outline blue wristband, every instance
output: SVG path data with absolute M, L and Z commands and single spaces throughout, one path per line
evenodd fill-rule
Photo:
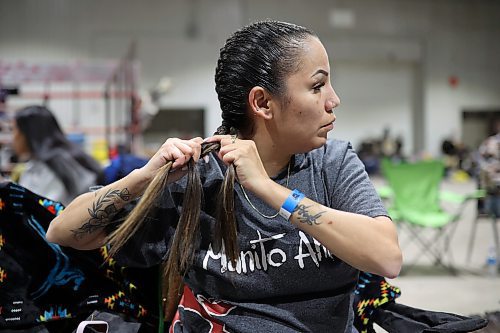
M 289 219 L 291 215 L 294 211 L 299 203 L 305 196 L 305 195 L 296 189 L 295 188 L 285 201 L 280 209 L 279 213 L 280 215 L 281 216 L 287 220 L 289 220 Z

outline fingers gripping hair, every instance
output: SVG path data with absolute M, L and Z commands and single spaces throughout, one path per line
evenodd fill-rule
M 162 291 L 165 319 L 169 318 L 175 313 L 173 304 L 179 301 L 182 290 L 182 278 L 192 264 L 198 243 L 200 230 L 199 221 L 203 191 L 199 173 L 194 163 L 191 159 L 188 164 L 187 184 L 182 206 L 183 207 L 180 218 L 173 237 L 167 258 L 163 265 L 164 274 Z M 147 221 L 147 217 L 153 209 L 162 192 L 168 183 L 168 176 L 173 162 L 169 161 L 159 171 L 147 188 L 139 202 L 126 219 L 107 239 L 111 246 L 108 258 L 112 258 L 140 228 Z M 218 201 L 223 203 L 217 207 L 217 219 L 213 243 L 220 249 L 223 241 L 225 252 L 234 264 L 238 258 L 237 230 L 234 212 L 234 189 L 235 171 L 233 166 L 228 166 L 226 174 L 219 195 Z M 220 143 L 202 143 L 201 157 L 220 149 Z M 215 134 L 227 134 L 236 130 L 221 125 Z

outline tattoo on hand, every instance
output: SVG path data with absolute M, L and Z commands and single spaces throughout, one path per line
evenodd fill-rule
M 111 219 L 118 211 L 118 210 L 115 204 L 119 200 L 126 202 L 131 199 L 131 195 L 128 189 L 127 188 L 120 190 L 116 189 L 114 190 L 110 189 L 103 195 L 93 202 L 92 207 L 87 210 L 90 216 L 89 220 L 79 228 L 71 231 L 74 235 L 75 238 L 80 239 L 86 235 L 94 232 L 94 231 L 102 229 L 111 223 Z
M 311 206 L 307 206 L 299 204 L 295 209 L 294 212 L 298 213 L 298 218 L 299 222 L 304 223 L 306 223 L 310 225 L 318 225 L 322 222 L 317 219 L 322 216 L 326 211 L 322 211 L 312 216 L 308 210 L 308 208 L 313 207 Z

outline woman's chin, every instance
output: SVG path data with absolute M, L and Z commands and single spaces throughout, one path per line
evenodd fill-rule
M 325 137 L 320 136 L 315 140 L 312 143 L 310 148 L 309 151 L 320 148 L 326 144 L 327 139 L 326 135 Z

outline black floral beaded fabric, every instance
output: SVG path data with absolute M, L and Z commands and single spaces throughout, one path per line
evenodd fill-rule
M 65 330 L 57 328 L 57 332 L 74 331 L 72 325 L 66 325 L 72 320 L 77 323 L 96 310 L 118 314 L 133 321 L 145 323 L 153 328 L 157 322 L 157 294 L 158 267 L 136 269 L 120 266 L 113 260 L 106 260 L 108 251 L 106 246 L 90 251 L 80 251 L 47 242 L 45 234 L 50 222 L 65 208 L 62 204 L 35 194 L 12 182 L 2 182 L 0 186 L 0 331 L 7 329 L 26 329 L 26 332 L 33 332 L 36 327 L 56 327 L 58 321 Z

